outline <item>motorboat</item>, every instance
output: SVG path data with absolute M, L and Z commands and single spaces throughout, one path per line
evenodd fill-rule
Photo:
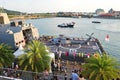
M 63 28 L 69 28 L 67 27 L 73 28 L 75 24 L 75 22 L 70 22 L 72 23 L 63 23 L 57 26 Z

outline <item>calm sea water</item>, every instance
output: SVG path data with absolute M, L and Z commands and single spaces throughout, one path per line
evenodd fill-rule
M 36 27 L 40 30 L 39 31 L 40 35 L 53 35 L 58 36 L 59 34 L 63 34 L 67 36 L 74 37 L 83 37 L 87 38 L 86 34 L 90 34 L 94 32 L 93 38 L 94 37 L 95 37 L 99 39 L 103 47 L 108 54 L 116 58 L 117 58 L 117 61 L 118 59 L 120 63 L 120 58 L 119 60 L 120 54 L 120 20 L 108 19 L 103 19 L 89 18 L 91 19 L 87 18 L 79 18 L 81 19 L 73 18 L 43 18 L 41 19 L 36 19 L 26 20 L 27 23 L 31 23 Z M 68 23 L 71 22 L 75 22 L 75 24 L 74 28 L 60 28 L 56 26 L 59 24 L 64 23 Z M 109 42 L 105 41 L 105 37 L 107 34 L 111 37 L 110 38 Z M 102 23 L 100 24 L 95 24 L 91 22 L 93 21 L 99 21 Z

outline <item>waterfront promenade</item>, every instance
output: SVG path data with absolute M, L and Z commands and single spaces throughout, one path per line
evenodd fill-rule
M 82 65 L 86 63 L 83 62 L 85 62 L 84 58 L 89 58 L 88 55 L 84 54 L 84 56 L 78 56 L 80 55 L 73 56 L 71 53 L 68 57 L 68 54 L 64 53 L 65 52 L 61 49 L 59 48 L 62 46 L 62 48 L 65 47 L 63 48 L 68 48 L 72 49 L 70 48 L 74 49 L 72 48 L 76 49 L 74 48 L 78 49 L 82 47 L 81 46 L 80 46 L 76 44 L 72 45 L 73 46 L 67 45 L 60 45 L 52 44 L 51 42 L 51 38 L 49 39 L 41 40 L 43 39 L 45 38 L 40 39 L 40 41 L 41 41 L 45 44 L 50 48 L 52 45 L 52 49 L 54 47 L 56 48 L 52 50 L 54 50 L 53 53 L 55 50 L 55 57 L 56 55 L 55 59 L 56 57 L 55 61 L 55 65 L 56 65 L 58 66 L 54 66 L 53 70 L 51 70 L 53 71 L 48 74 L 50 75 L 45 76 L 44 73 L 39 73 L 27 71 L 23 71 L 18 69 L 19 70 L 11 69 L 0 69 L 1 72 L 2 70 L 3 74 L 1 75 L 5 76 L 6 74 L 3 72 L 6 71 L 10 73 L 10 76 L 8 77 L 22 78 L 20 79 L 27 80 L 33 80 L 33 77 L 30 76 L 35 75 L 36 75 L 36 79 L 34 80 L 45 80 L 45 78 L 47 78 L 46 80 L 71 80 L 71 77 L 72 71 L 76 70 L 78 75 L 80 75 L 80 74 L 83 69 L 82 70 Z M 63 52 L 61 56 L 61 57 L 57 54 L 60 54 L 56 52 L 59 52 L 58 49 L 61 50 Z M 83 61 L 76 59 L 78 58 L 83 59 L 83 60 Z M 91 48 L 92 47 L 88 47 L 87 48 Z M 84 47 L 82 48 L 86 48 L 87 47 Z M 50 50 L 52 51 L 51 48 Z
M 63 60 L 59 61 L 62 63 L 60 63 L 61 65 L 61 69 L 57 68 L 58 67 L 55 67 L 53 72 L 51 73 L 48 74 L 50 75 L 45 76 L 44 73 L 39 73 L 28 71 L 19 70 L 18 68 L 18 70 L 7 68 L 0 68 L 0 71 L 4 72 L 3 73 L 0 78 L 1 79 L 3 79 L 7 75 L 5 74 L 6 72 L 9 77 L 7 78 L 12 78 L 10 79 L 17 78 L 23 80 L 33 80 L 32 77 L 32 75 L 36 74 L 36 79 L 34 80 L 45 80 L 43 79 L 47 78 L 47 80 L 70 80 L 72 72 L 72 71 L 77 70 L 77 71 L 79 75 L 82 69 L 81 66 L 81 64 L 74 62 Z M 57 59 L 55 64 L 59 62 L 58 61 Z

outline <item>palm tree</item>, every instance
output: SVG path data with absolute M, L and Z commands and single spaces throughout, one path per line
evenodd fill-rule
M 47 55 L 49 54 L 46 50 L 45 46 L 40 42 L 36 40 L 33 40 L 33 41 L 29 43 L 25 49 L 25 53 L 27 54 L 24 54 L 18 57 L 19 61 L 20 61 L 19 64 L 21 69 L 29 71 L 38 72 L 42 72 L 45 68 L 49 68 L 50 61 L 50 57 Z
M 117 64 L 116 60 L 109 56 L 104 54 L 103 54 L 101 57 L 98 53 L 96 57 L 92 57 L 88 59 L 87 58 L 87 62 L 83 67 L 84 69 L 82 73 L 85 77 L 86 78 L 88 78 L 90 80 L 110 80 L 115 79 L 120 76 L 119 75 L 118 73 L 120 72 L 120 70 L 116 67 L 118 67 L 118 62 Z
M 12 53 L 13 53 L 13 51 L 10 46 L 9 46 L 6 44 L 2 44 L 4 43 L 0 44 L 0 67 L 5 67 L 11 65 L 14 60 L 15 57 L 14 56 Z

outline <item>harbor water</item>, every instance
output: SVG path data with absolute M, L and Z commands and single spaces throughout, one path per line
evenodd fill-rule
M 120 57 L 119 59 L 120 55 L 120 20 L 118 19 L 106 19 L 90 18 L 61 18 L 55 17 L 57 18 L 46 18 L 36 19 L 32 19 L 26 20 L 27 23 L 31 23 L 36 27 L 37 27 L 41 36 L 44 35 L 49 35 L 58 36 L 59 34 L 63 34 L 63 35 L 71 37 L 87 38 L 89 37 L 85 35 L 88 34 L 94 33 L 93 37 L 98 38 L 100 41 L 104 49 L 107 53 L 108 54 L 112 56 L 113 57 L 117 58 L 117 59 L 120 63 Z M 75 22 L 74 28 L 62 28 L 56 26 L 63 23 L 68 23 L 70 22 Z M 106 41 L 105 39 L 106 35 L 109 35 L 109 41 Z M 96 23 L 92 23 L 92 21 L 98 21 L 102 22 L 100 24 Z

